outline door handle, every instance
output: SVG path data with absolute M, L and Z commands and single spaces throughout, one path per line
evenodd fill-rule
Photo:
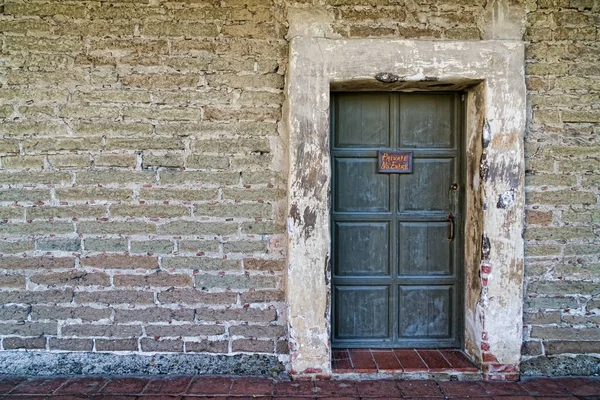
M 453 214 L 451 212 L 449 215 L 448 213 L 447 219 L 450 223 L 450 231 L 448 239 L 448 242 L 452 242 L 454 240 L 455 232 L 455 218 Z

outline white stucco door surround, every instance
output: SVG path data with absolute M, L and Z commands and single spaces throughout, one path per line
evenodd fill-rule
M 526 95 L 524 79 L 524 46 L 520 40 L 444 41 L 378 39 L 337 39 L 297 37 L 290 42 L 290 60 L 286 86 L 285 125 L 289 141 L 288 233 L 289 245 L 287 292 L 291 375 L 298 377 L 329 377 L 331 373 L 330 318 L 330 192 L 329 117 L 330 94 L 332 90 L 463 90 L 466 97 L 465 155 L 467 159 L 466 178 L 465 259 L 464 351 L 480 366 L 485 379 L 514 379 L 518 377 L 522 329 L 524 180 L 524 158 L 523 141 L 526 119 Z M 383 73 L 393 82 L 383 83 L 374 78 Z

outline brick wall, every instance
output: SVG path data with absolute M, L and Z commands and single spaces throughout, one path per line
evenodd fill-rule
M 33 349 L 87 351 L 258 353 L 287 354 L 282 273 L 285 254 L 281 205 L 286 190 L 277 150 L 287 46 L 281 8 L 268 2 L 224 1 L 8 1 L 3 2 L 0 24 L 3 56 L 0 60 L 0 220 L 0 304 L 1 349 Z
M 582 354 L 600 352 L 600 285 L 600 206 L 598 202 L 600 191 L 600 78 L 600 3 L 593 0 L 538 0 L 528 16 L 527 75 L 531 116 L 526 141 L 527 148 L 526 275 L 526 295 L 524 307 L 525 340 L 523 350 L 525 361 L 522 366 L 525 373 L 584 374 L 597 373 L 598 360 Z

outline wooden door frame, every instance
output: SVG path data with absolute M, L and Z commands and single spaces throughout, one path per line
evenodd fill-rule
M 289 134 L 288 243 L 287 295 L 290 354 L 290 372 L 297 376 L 331 375 L 330 319 L 330 251 L 329 192 L 331 175 L 329 151 L 329 94 L 331 90 L 464 90 L 466 94 L 466 113 L 467 175 L 464 255 L 465 283 L 464 332 L 465 350 L 482 368 L 485 373 L 518 373 L 522 332 L 523 257 L 524 173 L 523 139 L 526 119 L 526 96 L 524 76 L 524 46 L 521 41 L 509 40 L 477 41 L 418 41 L 387 39 L 360 39 L 350 40 L 298 37 L 291 40 L 283 128 Z

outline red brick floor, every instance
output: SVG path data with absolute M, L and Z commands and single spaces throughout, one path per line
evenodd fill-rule
M 99 400 L 253 400 L 377 400 L 397 399 L 418 400 L 461 400 L 596 400 L 600 399 L 600 378 L 537 378 L 525 379 L 520 382 L 469 382 L 421 380 L 321 381 L 292 381 L 255 377 L 211 376 L 181 377 L 107 377 L 45 378 L 0 378 L 0 399 Z
M 477 368 L 461 351 L 455 350 L 421 349 L 339 349 L 334 349 L 332 365 L 334 373 L 372 373 L 425 372 L 478 372 Z

